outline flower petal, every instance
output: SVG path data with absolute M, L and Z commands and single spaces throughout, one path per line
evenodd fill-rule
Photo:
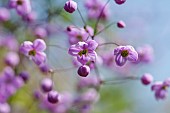
M 33 43 L 29 41 L 25 41 L 25 42 L 21 44 L 20 48 L 20 52 L 26 55 L 28 55 L 28 52 L 31 50 L 33 50 Z
M 44 51 L 46 48 L 46 42 L 45 44 L 44 40 L 40 39 L 36 39 L 33 43 L 34 49 L 38 51 Z

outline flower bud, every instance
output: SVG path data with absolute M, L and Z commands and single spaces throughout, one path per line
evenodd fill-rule
M 46 78 L 42 80 L 41 84 L 41 88 L 43 92 L 48 92 L 52 90 L 53 83 L 51 79 L 47 78 Z
M 141 77 L 141 81 L 143 85 L 149 85 L 153 80 L 153 76 L 151 74 L 147 73 L 146 73 Z
M 57 91 L 56 91 L 52 90 L 54 91 L 50 91 L 48 94 L 47 98 L 50 103 L 54 104 L 58 102 L 59 101 L 58 96 L 59 96 Z
M 81 77 L 85 77 L 90 73 L 90 69 L 89 66 L 85 65 L 81 66 L 80 66 L 77 72 Z
M 126 26 L 126 24 L 122 21 L 118 21 L 117 23 L 117 27 L 120 28 L 125 28 Z
M 19 74 L 19 76 L 25 81 L 23 82 L 27 82 L 29 78 L 29 76 L 28 72 L 24 71 Z
M 126 2 L 126 0 L 115 0 L 116 4 L 120 5 Z
M 77 3 L 71 0 L 68 0 L 65 4 L 64 8 L 66 12 L 67 11 L 69 13 L 73 13 L 77 8 Z

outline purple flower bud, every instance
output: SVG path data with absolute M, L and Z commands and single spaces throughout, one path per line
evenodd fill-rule
M 147 85 L 149 85 L 153 80 L 153 76 L 151 74 L 147 73 L 145 73 L 141 78 L 141 80 L 142 84 Z
M 48 92 L 52 90 L 53 83 L 51 79 L 47 78 L 44 78 L 41 82 L 41 88 L 43 92 Z
M 77 8 L 77 3 L 72 0 L 68 0 L 65 4 L 64 8 L 65 10 L 66 11 L 70 13 L 73 13 Z
M 121 20 L 117 22 L 117 27 L 120 28 L 125 28 L 126 26 L 126 24 L 122 21 Z
M 54 91 L 50 91 L 47 96 L 48 101 L 53 104 L 57 103 L 59 101 L 58 96 L 59 98 L 58 92 L 53 90 Z
M 0 8 L 0 21 L 8 21 L 10 18 L 10 11 L 9 13 L 8 9 L 4 8 Z
M 35 21 L 37 18 L 37 14 L 34 12 L 30 12 L 29 14 L 21 16 L 23 17 L 21 18 L 25 21 L 30 23 Z
M 20 60 L 18 54 L 15 52 L 11 52 L 7 53 L 7 54 L 5 58 L 5 62 L 7 65 L 14 66 L 18 65 Z
M 24 71 L 19 74 L 19 76 L 25 81 L 23 82 L 27 82 L 29 78 L 29 76 L 28 72 Z
M 90 73 L 90 69 L 89 66 L 85 65 L 81 66 L 80 66 L 77 72 L 81 77 L 85 77 Z
M 119 5 L 120 5 L 126 2 L 126 0 L 115 0 L 115 2 Z

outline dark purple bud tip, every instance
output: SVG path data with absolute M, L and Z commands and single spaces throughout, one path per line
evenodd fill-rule
M 68 0 L 65 4 L 64 8 L 66 12 L 71 13 L 73 13 L 77 8 L 77 3 L 72 0 Z
M 25 71 L 22 72 L 18 75 L 25 81 L 23 82 L 27 82 L 29 78 L 29 73 Z
M 43 92 L 48 92 L 52 90 L 53 83 L 51 79 L 47 78 L 46 78 L 42 80 L 41 83 L 41 88 Z
M 53 90 L 54 91 L 50 91 L 48 94 L 47 98 L 50 103 L 54 104 L 58 102 L 59 101 L 58 96 L 59 98 L 58 92 Z
M 153 80 L 153 76 L 151 74 L 147 73 L 146 73 L 141 77 L 141 81 L 143 85 L 149 85 Z
M 122 21 L 118 21 L 117 23 L 117 27 L 120 28 L 125 28 L 126 26 L 126 24 Z
M 80 66 L 77 72 L 81 77 L 85 77 L 90 73 L 90 69 L 89 66 L 85 65 L 81 66 Z
M 115 0 L 116 4 L 120 5 L 126 2 L 126 0 Z

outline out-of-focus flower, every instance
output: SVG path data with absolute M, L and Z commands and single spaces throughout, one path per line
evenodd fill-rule
M 165 99 L 168 93 L 168 89 L 170 85 L 170 78 L 169 78 L 163 82 L 159 81 L 156 82 L 152 85 L 151 90 L 155 92 L 155 97 L 157 100 L 161 99 Z
M 46 43 L 41 39 L 36 39 L 33 43 L 29 41 L 26 41 L 21 44 L 20 48 L 20 52 L 27 56 L 32 60 L 38 65 L 39 65 L 45 62 L 46 60 L 46 54 L 43 52 L 46 48 Z
M 4 60 L 7 65 L 13 66 L 17 66 L 19 64 L 20 60 L 19 55 L 15 52 L 8 52 L 6 55 Z
M 9 7 L 11 8 L 15 8 L 19 15 L 20 14 L 21 16 L 29 14 L 31 11 L 31 5 L 30 0 L 9 0 Z
M 67 11 L 69 13 L 73 13 L 77 8 L 77 3 L 72 0 L 68 0 L 65 4 L 64 8 L 66 12 Z
M 107 19 L 109 15 L 109 11 L 108 7 L 105 7 L 104 9 L 105 3 L 101 0 L 92 0 L 94 1 L 90 0 L 86 0 L 85 4 L 85 8 L 86 7 L 88 11 L 87 10 L 88 16 L 88 18 L 91 19 L 98 19 L 100 17 L 102 19 L 106 20 Z
M 93 28 L 89 27 L 91 26 L 86 26 L 84 30 L 84 28 L 78 28 L 75 26 L 68 26 L 67 29 L 67 33 L 69 38 L 69 42 L 71 45 L 74 44 L 78 43 L 80 41 L 87 41 L 85 40 L 89 38 L 87 37 L 93 36 L 94 32 Z
M 127 60 L 133 62 L 137 61 L 138 57 L 138 53 L 136 51 L 132 46 L 128 45 L 126 46 L 118 46 L 118 47 L 114 49 L 114 55 L 116 55 L 115 60 L 116 64 L 119 66 L 123 66 L 126 62 Z
M 97 49 L 98 44 L 97 42 L 93 40 L 90 40 L 86 42 L 78 42 L 77 44 L 71 45 L 71 47 L 69 49 L 68 53 L 73 56 L 77 57 L 77 59 L 80 63 L 84 65 L 85 64 L 90 61 L 94 61 L 95 63 L 97 56 L 97 55 L 95 51 L 96 47 Z
M 8 21 L 10 18 L 10 13 L 8 9 L 4 8 L 0 8 L 0 21 L 4 22 L 2 21 Z
M 16 91 L 23 86 L 24 82 L 21 77 L 15 76 L 14 70 L 10 67 L 6 67 L 3 71 L 1 76 L 0 77 L 0 90 L 1 88 L 0 97 L 0 102 L 6 102 L 8 98 L 14 94 L 15 94 Z
M 45 28 L 41 27 L 37 27 L 34 29 L 34 33 L 37 38 L 43 38 L 47 37 L 47 30 Z
M 8 103 L 0 103 L 0 113 L 10 113 L 11 111 L 11 109 Z
M 154 54 L 153 49 L 150 45 L 144 45 L 144 46 L 137 48 L 137 50 L 139 58 L 138 58 L 137 62 L 134 63 L 136 63 L 145 62 L 143 63 L 148 63 L 152 62 L 154 58 Z
M 29 23 L 34 22 L 37 18 L 37 14 L 35 12 L 31 12 L 26 15 L 23 15 L 22 18 L 23 20 Z

